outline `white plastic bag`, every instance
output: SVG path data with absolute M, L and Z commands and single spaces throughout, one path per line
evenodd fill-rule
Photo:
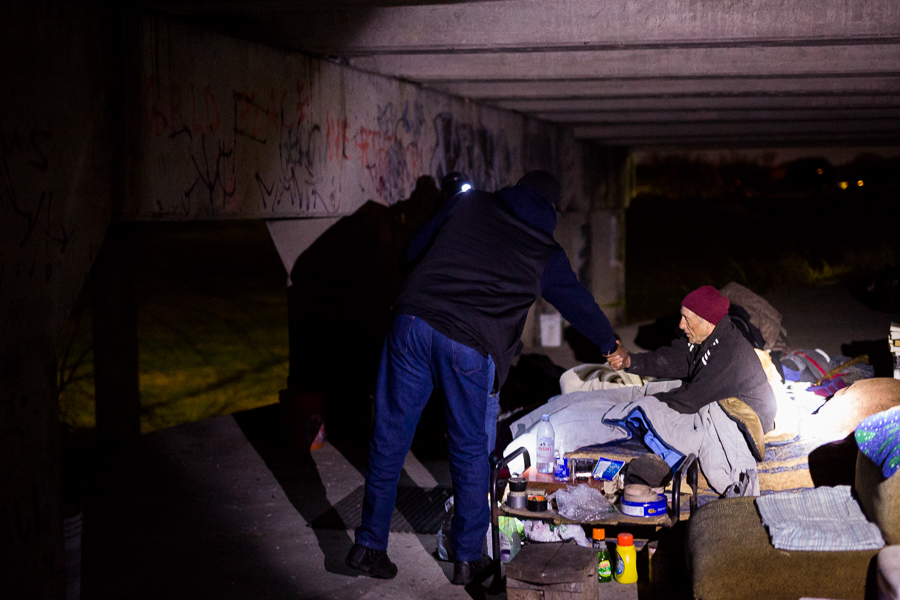
M 524 529 L 525 537 L 529 540 L 537 542 L 556 542 L 569 540 L 573 540 L 578 545 L 584 547 L 590 547 L 591 545 L 586 536 L 581 526 L 577 525 L 565 524 L 554 525 L 538 520 L 526 520 L 524 523 Z
M 584 484 L 580 484 L 576 486 L 567 486 L 566 490 L 560 489 L 553 493 L 550 497 L 555 498 L 559 515 L 575 521 L 591 521 L 601 519 L 616 511 L 612 504 L 601 491 Z

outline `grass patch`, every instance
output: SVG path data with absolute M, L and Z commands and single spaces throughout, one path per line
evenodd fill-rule
M 286 275 L 263 223 L 208 223 L 204 224 L 141 224 L 135 226 L 134 284 L 138 303 L 139 377 L 141 400 L 141 432 L 149 431 L 275 403 L 286 384 L 288 372 L 288 339 Z M 62 335 L 59 349 L 60 417 L 65 430 L 91 430 L 96 426 L 91 344 L 89 291 L 87 287 Z

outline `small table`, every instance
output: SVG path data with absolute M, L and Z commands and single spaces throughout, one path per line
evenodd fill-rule
M 681 483 L 685 476 L 692 490 L 690 502 L 690 515 L 696 509 L 697 487 L 699 471 L 699 462 L 694 454 L 689 454 L 674 473 L 672 483 L 672 497 L 665 515 L 654 517 L 634 517 L 623 513 L 618 509 L 603 519 L 587 522 L 566 519 L 553 509 L 538 512 L 525 509 L 514 509 L 497 501 L 496 494 L 500 471 L 520 455 L 524 455 L 526 469 L 523 475 L 528 481 L 526 489 L 542 489 L 548 494 L 572 483 L 585 483 L 598 489 L 601 484 L 592 478 L 575 482 L 558 482 L 552 475 L 539 473 L 531 465 L 527 449 L 523 447 L 505 457 L 494 466 L 491 475 L 490 497 L 491 501 L 492 546 L 496 573 L 500 573 L 500 552 L 499 515 L 504 514 L 521 518 L 549 520 L 556 524 L 566 523 L 615 527 L 619 525 L 636 526 L 649 526 L 655 529 L 670 527 L 681 519 Z
M 560 515 L 557 511 L 551 508 L 545 511 L 531 511 L 526 509 L 511 508 L 504 502 L 499 504 L 499 510 L 504 514 L 527 519 L 538 519 L 551 521 L 555 524 L 565 523 L 598 526 L 633 525 L 660 527 L 669 527 L 674 523 L 669 513 L 653 517 L 637 517 L 628 515 L 621 512 L 619 502 L 614 503 L 615 512 L 600 519 L 587 521 L 576 521 Z M 568 486 L 586 484 L 595 489 L 602 490 L 602 483 L 592 478 L 575 481 L 559 481 L 552 475 L 539 473 L 534 466 L 529 466 L 522 475 L 527 481 L 526 492 L 530 497 L 534 491 L 541 490 L 548 495 L 560 489 L 564 489 Z

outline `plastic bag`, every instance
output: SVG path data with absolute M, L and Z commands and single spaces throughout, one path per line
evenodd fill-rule
M 577 525 L 563 524 L 555 525 L 537 520 L 526 520 L 524 523 L 524 529 L 525 537 L 529 540 L 537 542 L 557 542 L 561 541 L 572 540 L 578 545 L 584 547 L 591 547 L 591 543 L 588 540 L 581 526 Z
M 500 558 L 501 562 L 508 563 L 518 552 L 521 548 L 524 531 L 523 523 L 519 519 L 509 516 L 499 516 L 500 545 Z
M 445 503 L 445 518 L 440 529 L 436 534 L 437 540 L 437 548 L 436 552 L 439 560 L 451 561 L 455 559 L 454 554 L 449 543 L 449 533 L 454 512 L 454 497 L 450 496 Z
M 552 494 L 550 498 L 555 498 L 558 509 L 558 514 L 566 518 L 577 521 L 589 521 L 601 519 L 616 511 L 612 504 L 601 491 L 583 483 L 575 487 L 568 485 L 566 490 L 560 489 Z

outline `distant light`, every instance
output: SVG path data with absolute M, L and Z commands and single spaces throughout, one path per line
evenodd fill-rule
M 824 174 L 823 173 L 823 169 L 822 168 L 818 168 L 817 170 L 817 174 L 820 175 Z
M 857 182 L 857 186 L 862 187 L 864 184 L 863 180 L 858 180 Z
M 472 187 L 469 183 L 464 183 L 461 187 L 459 191 L 463 193 L 469 191 Z M 860 184 L 861 186 L 861 181 Z
M 848 185 L 849 184 L 845 181 L 841 181 L 840 183 L 839 181 L 839 187 L 843 190 L 847 189 Z

